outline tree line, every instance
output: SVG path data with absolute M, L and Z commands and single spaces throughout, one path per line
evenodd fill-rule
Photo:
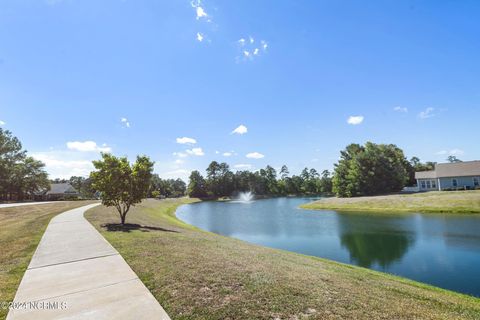
M 9 201 L 20 201 L 29 199 L 33 199 L 35 192 L 49 188 L 49 183 L 48 176 L 45 170 L 45 164 L 27 155 L 27 151 L 23 149 L 22 145 L 18 138 L 12 135 L 11 131 L 0 129 L 0 200 Z
M 229 165 L 223 162 L 212 161 L 206 169 L 206 178 L 198 171 L 193 171 L 190 176 L 187 190 L 187 194 L 191 197 L 208 198 L 228 197 L 237 192 L 243 192 L 250 191 L 259 196 L 268 196 L 297 195 L 331 193 L 332 189 L 332 179 L 331 174 L 327 169 L 320 174 L 314 169 L 304 168 L 300 175 L 290 175 L 287 165 L 282 166 L 279 172 L 269 165 L 263 169 L 253 172 L 247 170 L 231 171 Z
M 148 196 L 154 198 L 175 198 L 185 196 L 187 187 L 185 182 L 180 179 L 163 179 L 157 174 L 153 174 L 151 180 L 149 189 Z
M 355 144 L 348 145 L 340 154 L 340 160 L 334 166 L 334 173 L 325 170 L 320 173 L 314 169 L 305 168 L 299 175 L 290 175 L 288 167 L 284 164 L 278 172 L 273 167 L 269 166 L 254 172 L 243 170 L 233 172 L 227 163 L 212 161 L 206 170 L 206 178 L 198 171 L 193 171 L 190 176 L 187 193 L 190 197 L 209 198 L 229 197 L 237 192 L 250 191 L 259 196 L 273 196 L 323 194 L 334 194 L 339 197 L 351 197 L 384 194 L 401 191 L 405 186 L 412 186 L 416 184 L 415 172 L 433 170 L 436 164 L 435 162 L 422 163 L 418 157 L 412 157 L 409 161 L 405 156 L 403 150 L 393 144 L 376 144 L 368 141 L 365 145 Z M 461 162 L 457 158 L 450 156 L 447 160 L 451 162 Z

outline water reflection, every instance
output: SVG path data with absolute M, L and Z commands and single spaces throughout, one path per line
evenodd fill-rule
M 209 231 L 262 245 L 330 259 L 395 274 L 448 289 L 480 296 L 480 215 L 465 215 L 461 216 L 436 214 L 430 215 L 425 214 L 385 215 L 358 213 L 339 213 L 332 211 L 313 211 L 297 209 L 299 205 L 309 201 L 306 199 L 276 198 L 245 203 L 207 202 L 182 206 L 177 212 L 177 216 L 183 221 Z
M 342 247 L 347 248 L 350 254 L 351 262 L 361 266 L 369 268 L 376 264 L 380 266 L 385 270 L 392 262 L 400 260 L 405 254 L 410 246 L 414 245 L 415 239 L 414 234 L 402 229 L 402 224 L 397 222 L 398 219 L 371 218 L 354 214 L 339 214 L 337 215 L 340 238 Z

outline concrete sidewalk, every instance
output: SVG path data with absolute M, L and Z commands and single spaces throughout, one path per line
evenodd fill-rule
M 17 308 L 10 310 L 6 320 L 28 319 L 45 319 L 170 319 L 158 302 L 120 255 L 83 216 L 84 212 L 99 204 L 93 204 L 65 212 L 52 219 L 45 232 L 16 293 L 14 303 L 21 303 Z

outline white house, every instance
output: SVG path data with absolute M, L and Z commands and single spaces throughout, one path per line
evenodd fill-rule
M 435 170 L 431 171 L 415 172 L 415 178 L 420 191 L 443 190 L 475 189 L 480 189 L 480 161 L 467 161 L 469 162 L 447 163 L 436 164 Z

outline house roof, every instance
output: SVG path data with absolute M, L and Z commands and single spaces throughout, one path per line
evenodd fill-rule
M 424 171 L 420 172 L 416 172 L 415 174 L 415 178 L 418 179 L 432 179 L 437 178 L 436 176 L 436 172 L 434 171 Z
M 431 171 L 415 172 L 415 179 L 426 179 L 437 178 L 452 177 L 475 176 L 480 176 L 480 161 L 467 161 L 469 162 L 447 163 L 443 163 L 435 165 L 435 170 Z
M 46 193 L 47 195 L 56 194 L 78 194 L 78 191 L 72 186 L 68 183 L 55 183 L 50 185 L 50 190 Z

